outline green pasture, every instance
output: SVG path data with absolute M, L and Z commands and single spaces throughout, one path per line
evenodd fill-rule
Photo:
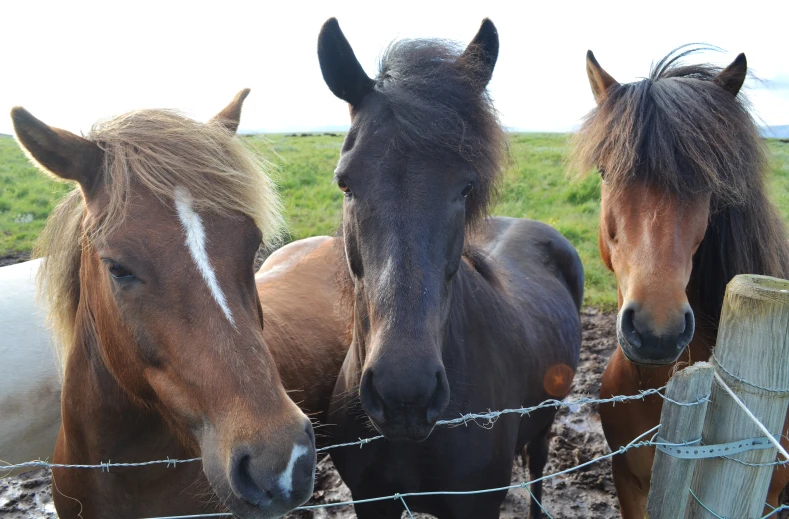
M 549 223 L 565 235 L 578 249 L 586 270 L 586 304 L 610 309 L 616 304 L 615 283 L 599 258 L 596 238 L 599 209 L 599 180 L 594 176 L 581 180 L 569 180 L 564 172 L 568 146 L 568 136 L 563 134 L 511 134 L 511 161 L 494 214 L 532 218 Z M 254 146 L 262 150 L 278 167 L 276 176 L 284 200 L 290 237 L 297 239 L 320 234 L 332 234 L 339 224 L 342 196 L 331 180 L 343 138 L 339 135 L 313 134 L 306 136 L 277 135 L 244 137 Z M 53 206 L 69 189 L 68 185 L 51 180 L 31 166 L 13 139 L 0 137 L 0 254 L 29 251 Z M 789 221 L 789 144 L 773 140 L 768 143 L 774 160 L 769 182 L 771 195 Z

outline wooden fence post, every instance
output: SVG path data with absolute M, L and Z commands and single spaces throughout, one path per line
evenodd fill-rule
M 770 432 L 781 433 L 789 402 L 789 281 L 759 275 L 737 275 L 727 286 L 716 345 L 711 360 L 717 373 Z M 750 466 L 720 457 L 703 459 L 697 463 L 691 486 L 696 498 L 690 497 L 687 517 L 694 519 L 719 517 L 742 518 L 758 518 L 762 516 L 767 492 L 774 467 L 768 464 L 776 460 L 776 449 L 772 447 L 729 455 L 733 459 L 752 464 L 767 464 L 762 466 Z M 704 426 L 703 439 L 705 445 L 725 444 L 764 436 L 757 426 L 722 388 L 715 382 Z
M 673 375 L 669 381 L 666 390 L 666 397 L 671 400 L 664 401 L 660 422 L 659 441 L 670 443 L 690 442 L 701 438 L 707 407 L 707 402 L 686 406 L 675 404 L 670 401 L 689 404 L 700 401 L 710 395 L 714 372 L 712 365 L 706 362 L 699 362 Z M 686 496 L 697 460 L 676 458 L 657 449 L 654 458 L 647 510 L 647 518 L 652 519 L 680 519 L 684 517 L 688 503 Z

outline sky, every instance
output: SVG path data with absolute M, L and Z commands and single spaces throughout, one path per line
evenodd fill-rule
M 13 133 L 8 111 L 19 104 L 47 123 L 77 133 L 87 133 L 95 120 L 139 108 L 176 108 L 202 121 L 220 110 L 242 87 L 253 89 L 243 108 L 241 131 L 288 132 L 347 126 L 349 121 L 347 106 L 332 95 L 322 80 L 316 53 L 316 40 L 323 21 L 335 15 L 366 72 L 374 77 L 382 49 L 394 39 L 421 37 L 446 38 L 466 43 L 474 36 L 484 16 L 492 19 L 500 34 L 500 55 L 489 89 L 506 128 L 524 131 L 571 131 L 594 105 L 585 71 L 585 51 L 592 49 L 601 65 L 621 83 L 647 77 L 651 64 L 682 43 L 703 42 L 720 46 L 725 52 L 699 55 L 698 59 L 726 66 L 740 52 L 746 52 L 749 67 L 762 81 L 747 81 L 745 90 L 764 125 L 789 125 L 789 60 L 786 53 L 786 21 L 789 17 L 789 1 L 751 1 L 727 8 L 725 2 L 672 1 L 609 1 L 605 2 L 457 0 L 446 2 L 400 0 L 355 2 L 294 0 L 273 1 L 111 2 L 3 0 L 0 4 L 0 48 L 5 49 L 0 77 L 0 133 Z

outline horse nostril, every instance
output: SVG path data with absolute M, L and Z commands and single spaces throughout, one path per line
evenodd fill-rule
M 684 349 L 690 342 L 694 336 L 695 328 L 695 319 L 692 311 L 689 307 L 684 316 L 684 329 L 678 338 L 677 345 L 678 349 Z
M 293 424 L 287 441 L 279 443 L 275 442 L 263 445 L 240 445 L 232 449 L 226 474 L 230 491 L 235 498 L 267 512 L 266 517 L 280 517 L 291 509 L 305 502 L 312 493 L 313 489 L 316 454 L 312 437 L 312 428 L 309 423 L 304 429 L 302 421 Z M 305 445 L 304 433 L 309 437 L 310 443 Z
M 447 379 L 443 369 L 439 369 L 436 373 L 436 385 L 427 410 L 427 416 L 426 416 L 428 424 L 433 425 L 438 420 L 448 404 L 449 400 L 449 388 Z
M 305 430 L 306 436 L 307 434 L 309 444 L 313 446 L 315 445 L 315 440 L 314 431 L 312 423 L 308 418 L 306 421 Z
M 366 414 L 376 422 L 381 423 L 385 421 L 382 398 L 376 389 L 373 380 L 374 375 L 372 369 L 369 369 L 363 374 L 360 386 L 360 399 L 362 407 Z
M 630 345 L 634 347 L 641 347 L 641 339 L 640 335 L 636 329 L 634 320 L 635 318 L 635 309 L 627 304 L 621 311 L 619 324 L 620 332 Z
M 271 501 L 273 496 L 269 490 L 261 487 L 255 480 L 252 474 L 252 457 L 247 454 L 238 457 L 232 465 L 229 476 L 231 488 L 233 492 L 237 496 L 258 506 L 262 506 Z

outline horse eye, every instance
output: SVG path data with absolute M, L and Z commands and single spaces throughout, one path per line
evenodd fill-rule
M 605 179 L 605 174 L 606 172 L 604 167 L 598 167 L 598 172 L 603 180 Z
M 469 182 L 464 188 L 460 195 L 464 198 L 465 198 L 469 195 L 473 188 L 473 183 Z
M 115 262 L 107 262 L 108 269 L 112 277 L 118 280 L 130 280 L 134 278 L 134 275 L 128 270 L 121 265 Z
M 340 190 L 348 196 L 352 193 L 348 185 L 343 181 L 338 179 L 337 184 Z

